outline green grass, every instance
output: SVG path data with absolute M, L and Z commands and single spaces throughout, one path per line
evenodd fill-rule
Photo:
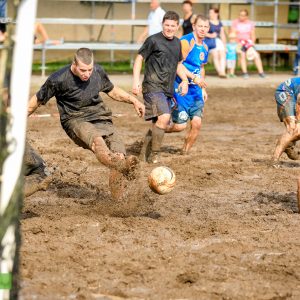
M 101 62 L 100 64 L 105 70 L 109 74 L 132 74 L 132 68 L 129 61 L 117 61 L 113 63 L 109 62 Z M 57 62 L 51 62 L 46 64 L 46 74 L 48 75 L 69 64 L 70 64 L 70 61 L 61 61 Z M 216 74 L 213 64 L 209 63 L 205 66 L 206 74 L 212 75 L 210 74 Z M 41 74 L 41 64 L 37 63 L 33 63 L 33 74 Z M 291 71 L 293 67 L 289 66 L 280 66 L 276 67 L 276 71 Z M 273 67 L 264 65 L 264 69 L 266 72 L 273 71 Z M 253 65 L 249 65 L 248 69 L 250 73 L 251 71 L 256 72 L 256 67 Z M 236 70 L 238 73 L 242 71 L 237 66 Z

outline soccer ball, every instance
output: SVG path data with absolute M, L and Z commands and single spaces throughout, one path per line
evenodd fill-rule
M 150 174 L 148 178 L 149 186 L 153 192 L 154 192 L 161 195 L 164 194 L 169 193 L 175 186 L 176 179 L 175 174 L 172 169 L 169 168 L 164 166 L 160 166 L 153 169 Z

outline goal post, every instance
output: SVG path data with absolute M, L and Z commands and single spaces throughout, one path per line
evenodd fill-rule
M 18 253 L 20 244 L 19 221 L 19 216 L 23 198 L 23 179 L 22 170 L 27 121 L 27 106 L 29 95 L 32 64 L 34 27 L 37 7 L 37 0 L 20 0 L 15 2 L 15 15 L 16 23 L 11 31 L 3 53 L 5 60 L 1 65 L 5 70 L 9 82 L 8 89 L 8 105 L 4 104 L 4 94 L 2 93 L 0 111 L 1 116 L 0 125 L 2 134 L 0 144 L 0 169 L 1 173 L 0 188 L 0 300 L 17 298 L 17 283 L 18 257 Z M 2 92 L 4 89 L 4 80 L 2 80 Z

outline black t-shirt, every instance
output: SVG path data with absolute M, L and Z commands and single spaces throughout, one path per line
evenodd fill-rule
M 98 92 L 102 92 L 109 93 L 114 87 L 104 70 L 99 65 L 95 64 L 93 71 L 88 81 L 83 81 L 72 73 L 70 69 L 71 65 L 65 67 L 52 74 L 36 94 L 38 101 L 42 104 L 46 104 L 52 97 L 56 97 L 61 122 L 64 127 L 69 120 L 78 119 L 86 121 L 112 121 L 112 112 L 104 103 Z
M 193 17 L 193 13 L 188 19 L 184 19 L 182 26 L 183 30 L 183 35 L 189 34 L 189 33 L 193 32 L 193 26 L 191 22 L 191 18 Z
M 156 92 L 163 92 L 169 97 L 173 97 L 173 86 L 176 75 L 177 65 L 182 60 L 181 45 L 180 41 L 176 36 L 172 40 L 168 39 L 161 32 L 151 36 L 147 38 L 142 47 L 140 48 L 139 53 L 145 60 L 145 68 L 143 86 L 143 93 Z

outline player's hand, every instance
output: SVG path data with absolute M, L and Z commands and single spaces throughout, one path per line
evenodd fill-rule
M 193 79 L 193 82 L 199 86 L 201 88 L 206 88 L 207 86 L 207 85 L 203 78 L 201 78 L 197 76 Z
M 135 109 L 139 117 L 142 117 L 140 118 L 144 117 L 145 113 L 145 108 L 144 104 L 143 104 L 138 100 L 136 99 L 133 103 Z
M 188 90 L 188 81 L 185 81 L 185 80 L 181 82 L 178 87 L 178 91 L 179 91 L 181 96 L 183 96 L 187 94 Z
M 135 95 L 139 95 L 137 94 L 141 93 L 141 87 L 139 82 L 135 83 L 134 81 L 132 88 L 132 93 Z
M 203 89 L 202 92 L 202 94 L 204 102 L 206 102 L 208 99 L 208 95 L 205 89 Z

